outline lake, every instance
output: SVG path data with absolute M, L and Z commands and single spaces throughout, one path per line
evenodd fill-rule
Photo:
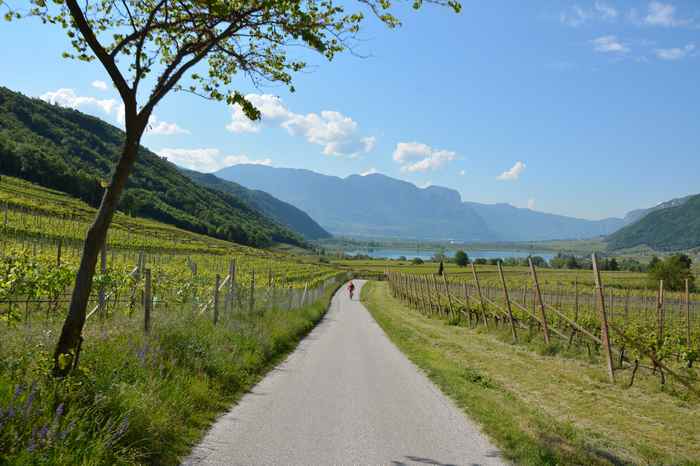
M 424 260 L 430 260 L 435 254 L 436 250 L 425 250 L 379 249 L 374 249 L 369 251 L 363 250 L 345 251 L 345 254 L 352 256 L 359 254 L 367 255 L 373 258 L 378 258 L 397 259 L 403 255 L 409 260 L 418 257 Z M 501 258 L 505 259 L 510 257 L 517 258 L 525 258 L 529 256 L 540 256 L 548 261 L 557 255 L 553 252 L 539 251 L 518 250 L 504 251 L 482 250 L 474 250 L 464 249 L 470 259 L 477 259 L 482 258 L 486 259 Z M 456 251 L 445 251 L 446 256 L 452 257 Z

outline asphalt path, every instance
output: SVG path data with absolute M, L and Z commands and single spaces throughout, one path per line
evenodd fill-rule
M 491 465 L 504 464 L 499 452 L 469 419 L 422 373 L 394 346 L 358 299 L 362 281 L 356 281 L 355 298 L 351 301 L 344 287 L 334 297 L 326 317 L 285 361 L 265 378 L 233 408 L 219 419 L 183 464 L 188 465 L 397 465 L 409 464 L 450 465 Z

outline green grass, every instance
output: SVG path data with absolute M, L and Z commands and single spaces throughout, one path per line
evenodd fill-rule
M 640 377 L 633 388 L 627 388 L 622 380 L 614 385 L 607 383 L 603 367 L 581 358 L 568 358 L 546 348 L 535 349 L 531 344 L 513 345 L 497 334 L 447 324 L 444 320 L 429 318 L 407 308 L 391 296 L 385 283 L 368 283 L 361 294 L 363 300 L 376 320 L 396 345 L 472 418 L 481 425 L 484 431 L 502 450 L 506 458 L 517 464 L 700 464 L 700 409 L 697 401 L 672 387 L 661 390 L 653 377 Z
M 55 342 L 57 327 L 43 325 L 39 321 L 31 327 L 0 330 L 0 464 L 176 464 L 186 455 L 219 413 L 225 410 L 296 346 L 323 316 L 334 291 L 330 290 L 317 303 L 295 311 L 272 310 L 253 314 L 239 313 L 214 326 L 207 316 L 192 316 L 188 308 L 155 316 L 153 335 L 147 338 L 139 331 L 140 321 L 123 316 L 88 328 L 82 350 L 79 370 L 65 380 L 57 381 L 49 376 L 51 350 Z

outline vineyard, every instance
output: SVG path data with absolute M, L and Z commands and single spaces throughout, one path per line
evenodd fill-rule
M 42 460 L 48 464 L 176 463 L 188 446 L 232 398 L 249 388 L 277 357 L 285 354 L 322 316 L 332 293 L 348 276 L 346 272 L 279 253 L 242 246 L 118 212 L 97 266 L 80 347 L 76 353 L 59 359 L 72 373 L 62 385 L 49 376 L 53 351 L 68 307 L 82 248 L 82 240 L 95 211 L 91 207 L 64 194 L 4 176 L 0 181 L 0 340 L 0 463 Z
M 639 370 L 645 370 L 657 376 L 663 385 L 670 379 L 698 394 L 696 361 L 700 350 L 700 334 L 699 297 L 689 291 L 672 293 L 665 290 L 662 281 L 656 291 L 630 288 L 606 288 L 599 271 L 589 272 L 591 281 L 574 279 L 571 283 L 542 283 L 532 263 L 527 275 L 520 271 L 506 274 L 500 264 L 495 271 L 482 272 L 472 264 L 470 274 L 456 277 L 386 271 L 392 294 L 423 314 L 445 318 L 454 324 L 463 323 L 471 327 L 500 328 L 507 329 L 513 342 L 523 339 L 541 338 L 546 345 L 555 344 L 568 348 L 575 347 L 582 348 L 588 357 L 603 364 L 611 382 L 624 373 L 628 374 L 627 383 L 632 385 Z
M 94 282 L 90 308 L 103 317 L 122 312 L 133 314 L 138 306 L 145 307 L 149 294 L 155 308 L 165 310 L 186 305 L 194 309 L 207 310 L 220 289 L 229 309 L 232 304 L 252 310 L 257 304 L 268 307 L 304 305 L 312 298 L 311 290 L 338 275 L 336 270 L 318 265 L 293 262 L 286 257 L 261 250 L 237 245 L 150 221 L 117 214 L 101 259 L 100 268 Z M 63 317 L 70 297 L 69 293 L 81 253 L 82 239 L 95 210 L 58 192 L 5 176 L 0 183 L 0 205 L 2 209 L 0 252 L 0 318 L 9 326 L 41 315 L 48 319 Z

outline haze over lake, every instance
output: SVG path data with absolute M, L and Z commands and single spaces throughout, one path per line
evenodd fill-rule
M 354 256 L 359 254 L 363 255 L 367 255 L 373 258 L 397 259 L 403 256 L 408 259 L 412 259 L 417 257 L 425 260 L 429 260 L 436 254 L 436 250 L 395 249 L 385 248 L 380 248 L 378 249 L 345 251 L 346 255 Z M 487 250 L 472 250 L 464 249 L 470 259 L 477 259 L 482 258 L 486 259 L 501 258 L 525 258 L 529 256 L 540 256 L 548 261 L 557 255 L 555 253 L 543 251 L 509 251 Z M 449 250 L 444 253 L 447 257 L 452 257 L 456 251 Z

